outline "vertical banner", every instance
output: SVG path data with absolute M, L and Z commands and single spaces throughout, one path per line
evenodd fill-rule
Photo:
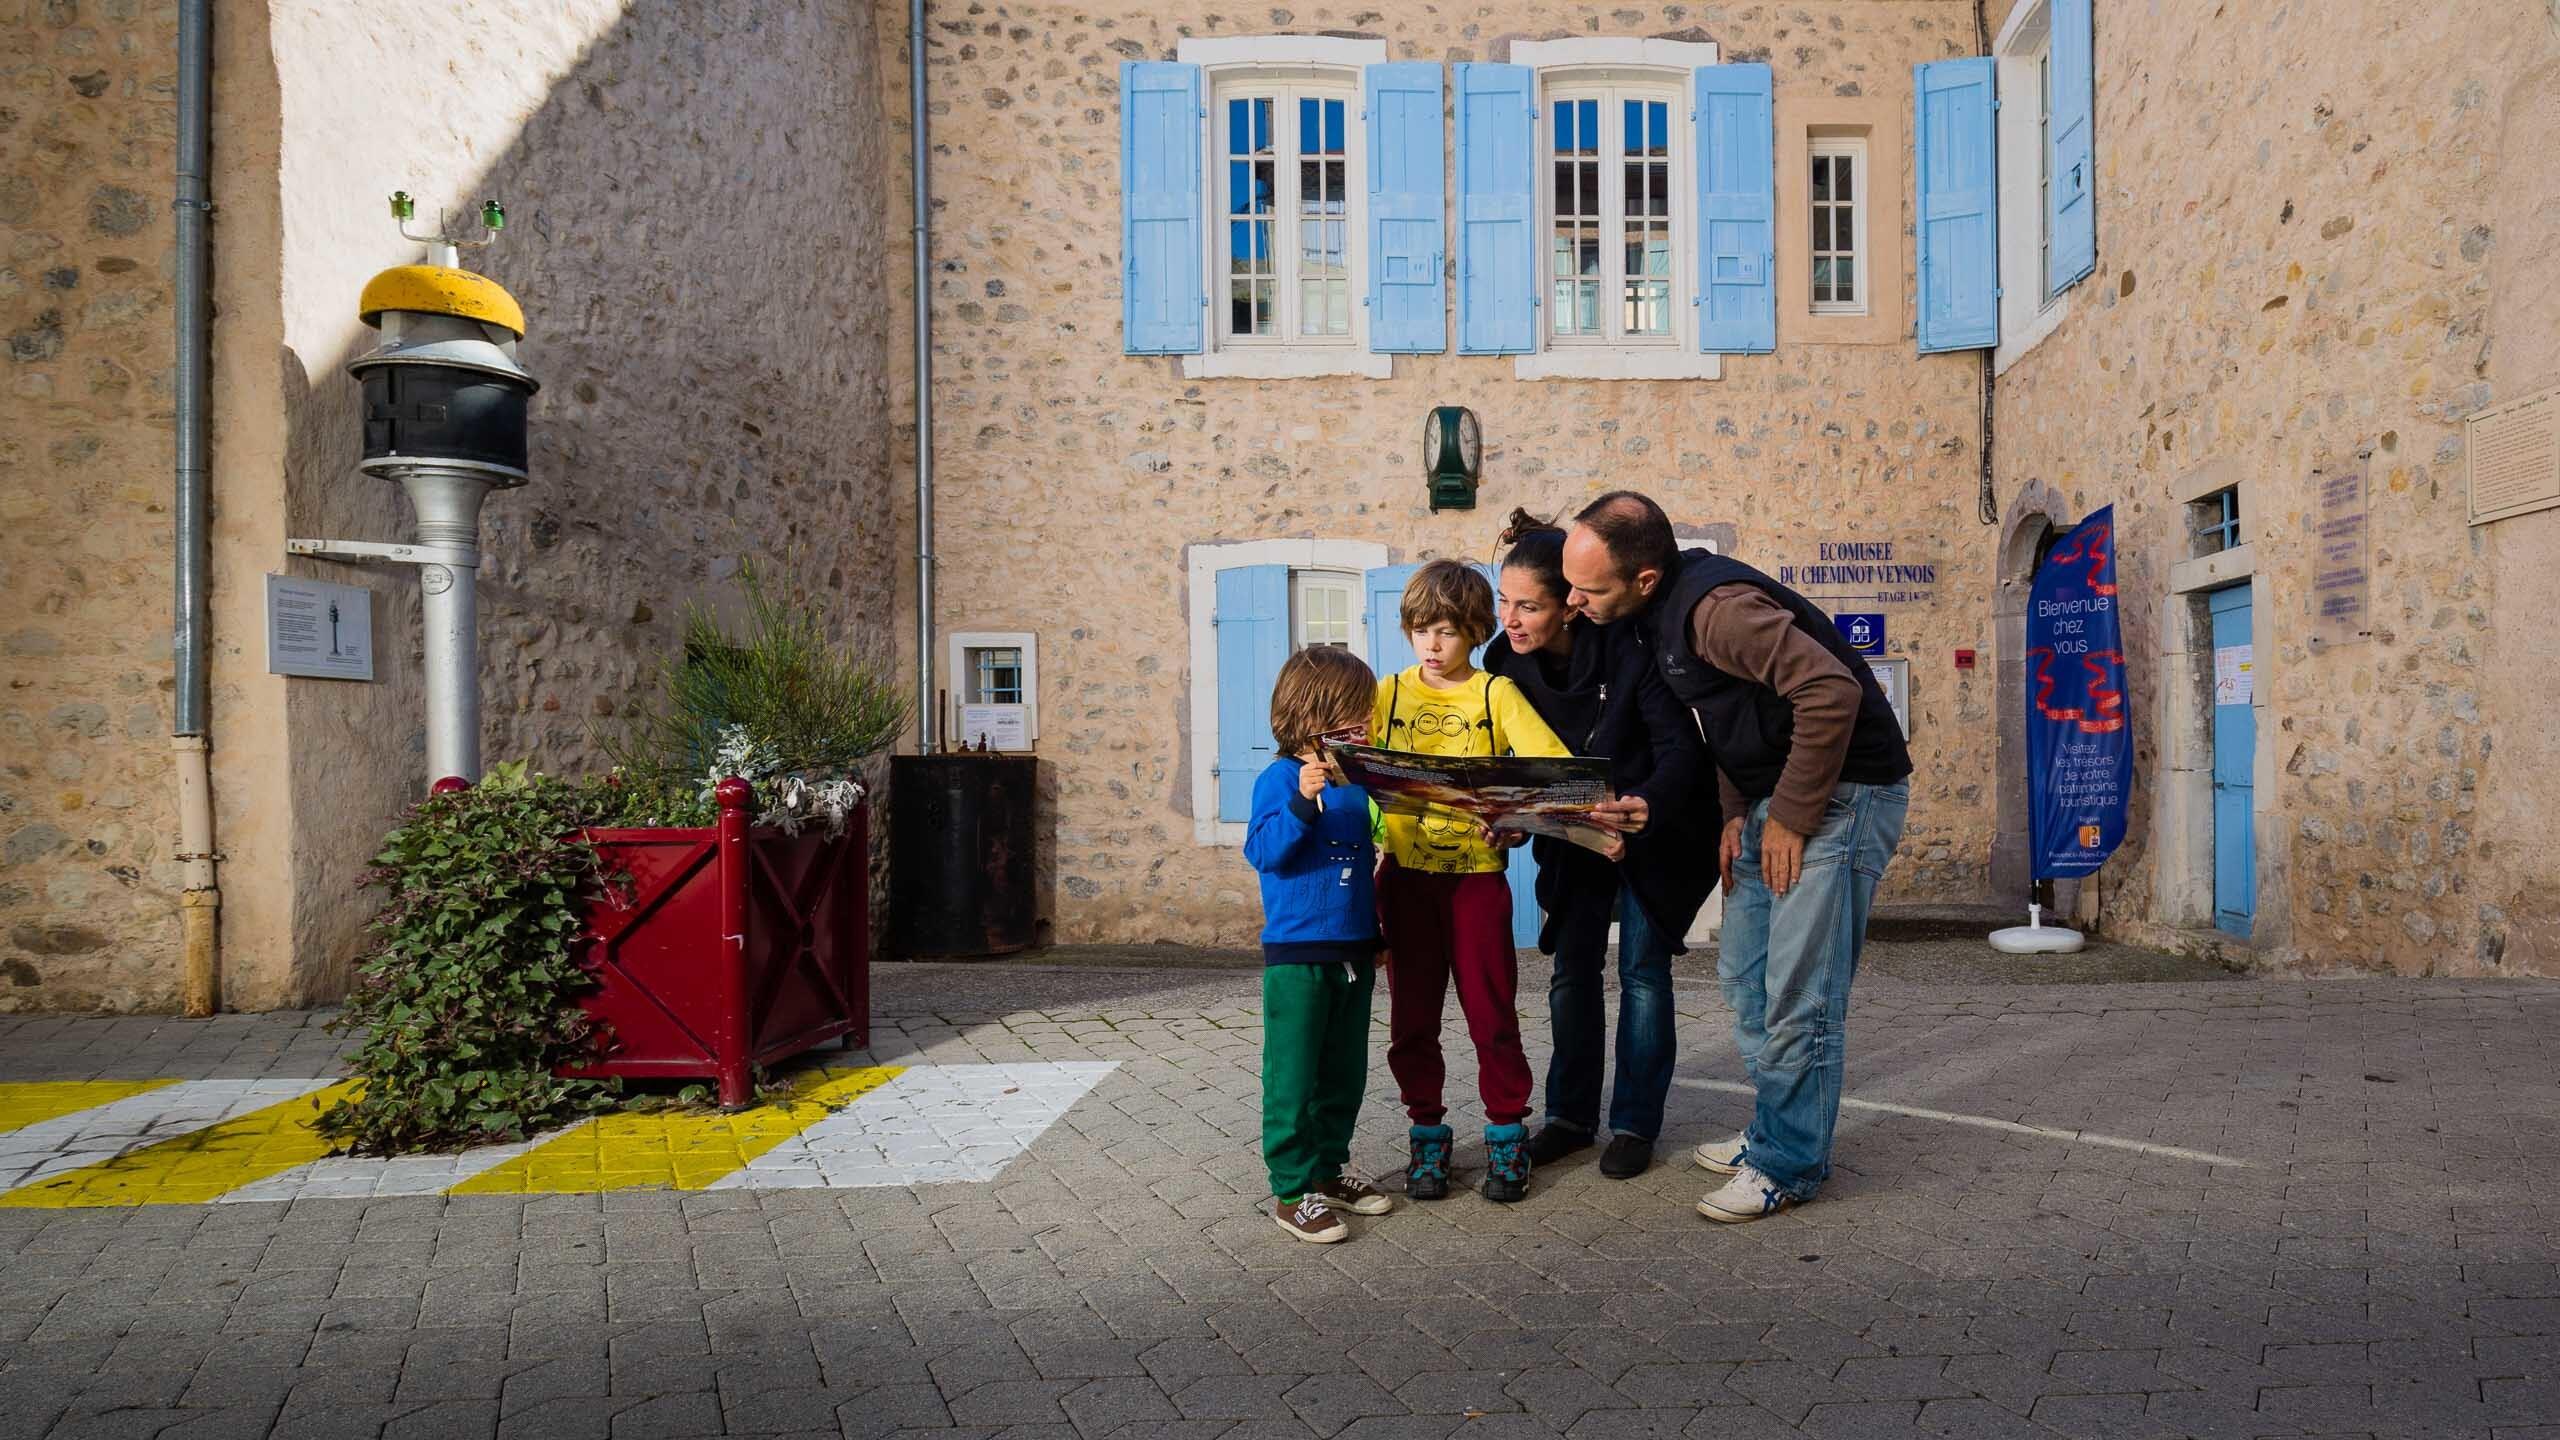
M 2095 513 L 2062 538 L 2044 561 L 2033 581 L 2026 625 L 2027 733 L 2034 870 L 2036 878 L 2070 878 L 2095 872 L 2123 838 L 2132 780 L 2132 746 L 2118 610 L 2112 506 Z

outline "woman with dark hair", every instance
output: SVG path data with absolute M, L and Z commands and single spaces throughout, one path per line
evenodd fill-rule
M 1506 532 L 1496 607 L 1503 631 L 1486 645 L 1481 669 L 1511 678 L 1550 727 L 1579 755 L 1608 758 L 1615 794 L 1646 798 L 1649 816 L 1645 830 L 1624 837 L 1616 862 L 1575 845 L 1536 838 L 1537 898 L 1545 916 L 1539 947 L 1553 957 L 1550 1005 L 1554 1049 L 1546 1079 L 1544 1124 L 1527 1144 L 1533 1167 L 1544 1167 L 1596 1141 L 1607 1048 L 1602 974 L 1613 919 L 1618 926 L 1619 1013 L 1603 1175 L 1627 1179 L 1649 1168 L 1662 1122 L 1676 1051 L 1669 964 L 1716 880 L 1715 867 L 1701 862 L 1720 834 L 1719 803 L 1709 760 L 1695 724 L 1664 683 L 1634 626 L 1601 627 L 1569 611 L 1561 564 L 1565 531 L 1515 509 Z

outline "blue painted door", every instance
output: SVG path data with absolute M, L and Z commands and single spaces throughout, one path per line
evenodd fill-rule
M 2215 688 L 2212 732 L 2213 754 L 2212 773 L 2215 925 L 2222 931 L 2245 939 L 2250 934 L 2254 915 L 2253 773 L 2255 746 L 2252 589 L 2245 584 L 2213 593 L 2209 598 Z
M 1371 668 L 1382 680 L 1418 662 L 1400 619 L 1403 591 L 1419 565 L 1392 565 L 1369 570 L 1366 577 L 1367 601 L 1364 614 Z M 1527 845 L 1512 850 L 1506 874 L 1512 891 L 1515 944 L 1523 948 L 1535 947 L 1542 922 L 1535 898 L 1536 864 Z

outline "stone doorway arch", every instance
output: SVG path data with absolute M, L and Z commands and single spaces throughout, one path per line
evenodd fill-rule
M 2024 910 L 2033 889 L 2025 716 L 2026 703 L 2025 620 L 2035 568 L 2070 525 L 2066 498 L 2056 486 L 2031 481 L 2003 516 L 1996 576 L 1993 635 L 1997 726 L 1994 838 L 1990 860 L 1991 898 L 1995 903 Z M 2057 887 L 2057 909 L 2067 915 L 2077 887 L 2068 881 Z

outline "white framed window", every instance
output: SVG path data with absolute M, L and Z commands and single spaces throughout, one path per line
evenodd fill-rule
M 993 731 L 998 749 L 1018 748 L 1011 743 L 1012 727 L 1018 724 L 1022 749 L 1029 749 L 1038 737 L 1038 682 L 1036 633 L 957 631 L 946 634 L 945 670 L 958 711 L 948 718 L 954 739 L 974 745 L 979 737 L 965 721 L 974 710 L 980 720 L 975 732 Z
M 1332 635 L 1331 597 L 1339 593 L 1346 607 L 1341 630 L 1346 647 L 1365 657 L 1367 642 L 1359 590 L 1365 573 L 1390 562 L 1386 545 L 1371 541 L 1288 539 L 1194 544 L 1186 549 L 1186 595 L 1189 662 L 1188 743 L 1194 842 L 1201 845 L 1242 845 L 1246 826 L 1240 821 L 1220 821 L 1218 768 L 1221 751 L 1219 649 L 1216 616 L 1219 572 L 1259 566 L 1287 566 L 1290 571 L 1292 649 L 1305 648 L 1309 594 L 1318 594 L 1327 636 Z
M 1350 346 L 1354 305 L 1349 268 L 1348 126 L 1357 118 L 1357 97 L 1348 86 L 1311 83 L 1288 85 L 1242 81 L 1222 88 L 1215 114 L 1220 295 L 1213 300 L 1224 345 Z
M 1385 42 L 1313 36 L 1187 38 L 1177 46 L 1177 59 L 1204 68 L 1204 148 L 1209 160 L 1205 262 L 1212 319 L 1204 353 L 1182 357 L 1185 378 L 1295 378 L 1336 374 L 1387 378 L 1393 357 L 1368 353 L 1365 138 L 1362 103 L 1363 69 L 1388 58 Z
M 1361 575 L 1348 571 L 1300 569 L 1292 571 L 1292 651 L 1326 645 L 1359 651 L 1365 648 L 1359 601 Z
M 1546 339 L 1553 345 L 1601 344 L 1662 346 L 1674 343 L 1672 306 L 1675 263 L 1671 162 L 1671 111 L 1681 102 L 1679 89 L 1659 84 L 1577 86 L 1563 82 L 1546 91 L 1543 166 L 1548 182 Z
M 1811 282 L 1809 302 L 1812 313 L 1826 315 L 1863 315 L 1869 313 L 1871 277 L 1868 273 L 1868 147 L 1864 137 L 1815 135 L 1809 143 Z
M 2000 340 L 1994 355 L 1995 373 L 2004 371 L 2060 326 L 2068 313 L 2069 293 L 2054 294 L 2050 283 L 2051 219 L 2050 191 L 2051 51 L 2050 15 L 2047 0 L 2026 0 L 2015 8 L 1994 46 L 1997 92 L 2003 97 L 2034 97 L 2032 103 L 2002 103 L 1996 113 L 1997 136 Z
M 1515 43 L 1511 61 L 1538 72 L 1537 233 L 1540 238 L 1541 315 L 1538 351 L 1516 358 L 1517 378 L 1720 379 L 1721 358 L 1698 351 L 1695 261 L 1696 245 L 1694 69 L 1718 60 L 1714 44 L 1614 37 Z

